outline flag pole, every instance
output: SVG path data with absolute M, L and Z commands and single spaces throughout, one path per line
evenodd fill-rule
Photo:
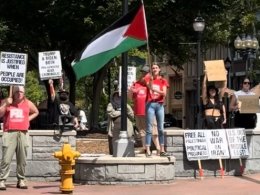
M 152 71 L 151 66 L 152 68 L 152 61 L 150 51 L 149 40 L 149 36 L 148 32 L 146 32 L 147 36 L 147 54 L 148 52 L 147 57 L 147 61 L 150 68 L 150 72 L 149 70 L 150 74 L 152 73 L 151 69 Z M 145 19 L 144 17 L 144 22 L 146 23 L 146 19 L 145 8 L 144 10 L 144 15 Z M 147 24 L 144 25 L 146 25 L 146 31 L 148 31 Z M 143 0 L 141 0 L 141 2 L 144 6 Z
M 121 76 L 122 74 L 121 81 L 122 85 L 121 86 L 121 129 L 119 137 L 120 138 L 114 142 L 116 143 L 113 143 L 113 157 L 133 157 L 135 156 L 134 149 L 134 142 L 128 137 L 127 130 L 127 80 L 128 60 L 128 54 L 129 53 L 126 52 L 122 53 L 122 65 Z M 123 0 L 122 7 L 123 11 L 123 15 L 125 15 L 128 11 L 128 0 Z
M 128 54 L 129 53 L 125 52 L 123 53 L 122 54 L 122 67 L 121 76 L 122 74 L 121 83 L 122 83 L 121 88 L 121 131 L 127 131 L 127 114 L 126 116 L 127 110 L 127 104 L 126 106 L 127 100 L 127 76 Z M 122 6 L 123 11 L 123 15 L 125 15 L 128 11 L 128 0 L 123 0 L 123 8 Z

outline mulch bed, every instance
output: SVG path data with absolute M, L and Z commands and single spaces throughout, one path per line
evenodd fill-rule
M 76 143 L 76 150 L 81 153 L 98 154 L 109 154 L 108 144 L 107 133 L 101 132 L 79 131 L 77 132 Z M 135 148 L 136 147 L 140 147 L 140 140 L 138 141 L 137 139 L 136 144 Z

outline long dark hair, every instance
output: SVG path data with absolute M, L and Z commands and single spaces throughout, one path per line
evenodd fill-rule
M 209 100 L 210 96 L 209 92 L 212 88 L 213 89 L 216 91 L 216 95 L 214 96 L 214 100 L 217 101 L 219 100 L 219 92 L 218 88 L 214 87 L 216 86 L 210 85 L 212 86 L 208 86 L 207 89 L 207 97 Z

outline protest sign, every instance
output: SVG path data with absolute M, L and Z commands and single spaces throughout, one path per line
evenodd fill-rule
M 204 160 L 209 159 L 209 152 L 207 143 L 206 132 L 205 130 L 185 130 L 184 133 L 184 139 L 186 151 L 187 156 L 188 160 L 192 161 L 197 160 Z
M 26 72 L 27 68 L 27 54 L 23 53 L 3 52 L 1 52 L 0 56 L 1 60 L 0 67 L 0 84 L 3 85 L 25 85 Z
M 40 79 L 43 80 L 54 79 L 61 78 L 62 76 L 62 65 L 61 60 L 60 51 L 44 51 L 46 52 L 41 52 L 37 53 L 40 55 L 38 57 L 39 61 L 39 71 Z
M 246 158 L 250 155 L 249 154 L 246 137 L 245 130 L 240 128 L 236 129 L 226 129 L 226 131 L 228 142 L 229 149 L 231 158 L 233 159 L 240 158 Z
M 131 86 L 136 80 L 136 67 L 130 66 L 128 66 L 127 75 L 127 88 L 129 89 Z M 121 91 L 121 90 L 122 82 L 121 84 L 122 78 L 122 74 L 121 76 L 122 71 L 122 67 L 120 65 L 119 74 L 119 91 Z
M 258 84 L 254 87 L 250 89 L 252 90 L 249 90 L 254 93 L 255 93 L 255 96 L 256 94 L 259 98 L 260 96 L 260 84 Z
M 226 81 L 227 79 L 227 75 L 223 60 L 212 60 L 210 61 L 204 61 L 205 67 L 206 72 L 208 81 Z
M 226 133 L 224 129 L 213 129 L 211 130 L 207 130 L 207 137 L 208 145 L 209 149 L 210 159 L 225 159 L 230 157 L 229 152 L 227 140 L 226 135 Z
M 260 111 L 259 100 L 259 96 L 255 95 L 240 95 L 239 94 L 238 99 L 241 105 L 240 112 L 241 113 L 259 113 Z

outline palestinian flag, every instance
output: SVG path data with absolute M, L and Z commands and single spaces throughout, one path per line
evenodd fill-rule
M 143 4 L 139 4 L 141 5 L 129 12 L 114 23 L 94 38 L 87 46 L 83 51 L 79 57 L 78 61 L 73 61 L 72 66 L 76 76 L 77 80 L 85 76 L 90 75 L 96 72 L 109 62 L 113 58 L 117 56 L 122 53 L 145 44 L 148 38 L 146 23 L 145 12 Z

